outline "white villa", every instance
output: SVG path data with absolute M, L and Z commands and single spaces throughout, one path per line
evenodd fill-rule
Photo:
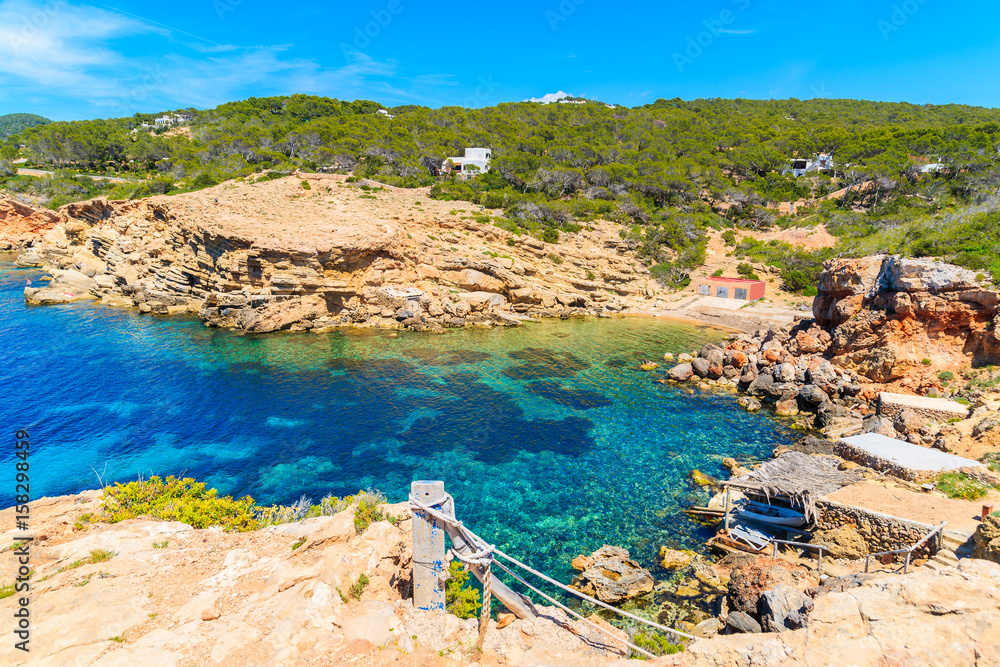
M 492 154 L 492 150 L 488 148 L 465 148 L 465 157 L 450 157 L 445 160 L 442 166 L 443 173 L 452 173 L 459 172 L 466 176 L 471 176 L 477 173 L 484 173 L 489 171 Z
M 791 172 L 796 178 L 813 172 L 824 173 L 831 173 L 834 167 L 833 156 L 825 153 L 820 153 L 813 159 L 798 158 L 791 160 L 790 168 L 785 173 Z

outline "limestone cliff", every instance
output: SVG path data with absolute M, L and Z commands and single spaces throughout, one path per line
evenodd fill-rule
M 30 206 L 22 202 L 4 197 L 0 197 L 0 251 L 22 248 L 34 242 L 41 240 L 44 234 L 56 226 L 62 218 L 56 212 Z
M 855 370 L 873 381 L 887 383 L 909 376 L 925 374 L 923 359 L 932 359 L 936 371 L 949 368 L 959 369 L 973 364 L 1000 363 L 1000 340 L 996 326 L 1000 293 L 985 287 L 985 276 L 941 262 L 881 255 L 859 259 L 839 259 L 828 262 L 820 278 L 819 291 L 813 306 L 814 317 L 831 333 L 831 344 L 827 353 L 838 366 Z
M 90 201 L 62 208 L 63 223 L 51 233 L 38 253 L 55 268 L 77 270 L 97 280 L 93 294 L 138 306 L 145 313 L 196 312 L 211 325 L 236 327 L 250 333 L 351 324 L 424 327 L 459 326 L 473 321 L 516 325 L 521 317 L 616 311 L 652 296 L 657 287 L 646 270 L 621 241 L 617 224 L 601 223 L 549 245 L 527 235 L 515 235 L 490 223 L 490 213 L 464 203 L 432 201 L 425 191 L 349 183 L 341 176 L 306 175 L 256 183 L 229 183 L 196 193 L 129 202 Z M 57 289 L 25 293 L 29 301 L 40 303 L 63 300 Z

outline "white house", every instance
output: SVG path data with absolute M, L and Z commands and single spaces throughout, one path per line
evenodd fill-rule
M 790 169 L 785 170 L 785 173 L 791 172 L 796 178 L 813 172 L 824 173 L 831 173 L 834 167 L 833 156 L 825 153 L 820 153 L 813 159 L 798 158 L 791 160 Z
M 445 160 L 442 166 L 442 172 L 449 173 L 459 172 L 466 176 L 471 176 L 477 173 L 484 173 L 489 171 L 492 154 L 492 150 L 488 148 L 465 148 L 465 157 L 450 157 Z
M 184 122 L 190 121 L 193 115 L 187 114 L 180 115 L 178 114 L 173 114 L 171 115 L 165 115 L 159 118 L 155 119 L 154 123 L 158 127 L 162 127 Z
M 391 120 L 392 119 L 394 119 L 394 116 L 384 109 L 377 109 L 376 114 L 384 116 Z

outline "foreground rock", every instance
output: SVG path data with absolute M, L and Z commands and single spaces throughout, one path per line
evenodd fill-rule
M 65 665 L 289 665 L 316 664 L 403 665 L 626 665 L 623 648 L 614 641 L 550 608 L 540 608 L 541 618 L 531 623 L 505 618 L 502 630 L 491 623 L 483 653 L 475 652 L 476 621 L 414 610 L 406 597 L 410 580 L 410 522 L 405 505 L 385 507 L 390 515 L 402 517 L 397 526 L 378 522 L 357 536 L 350 512 L 248 533 L 195 530 L 183 524 L 136 520 L 110 525 L 81 523 L 82 514 L 94 512 L 99 492 L 34 501 L 31 518 L 37 531 L 32 553 L 32 653 L 27 657 L 6 641 L 0 648 L 0 664 Z M 907 576 L 882 575 L 839 580 L 807 592 L 814 602 L 806 628 L 789 629 L 785 613 L 784 632 L 721 636 L 694 641 L 680 654 L 658 658 L 648 664 L 709 667 L 827 666 L 854 665 L 984 665 L 1000 663 L 1000 564 L 968 559 L 940 571 L 919 570 Z M 766 604 L 773 621 L 796 604 L 771 595 Z M 732 610 L 728 623 L 756 633 L 761 624 Z M 0 559 L 0 583 L 15 580 L 15 558 Z M 100 548 L 115 554 L 100 563 L 79 563 Z M 0 614 L 11 619 L 17 597 L 0 600 Z M 13 510 L 0 510 L 0 525 L 13 525 Z M 751 561 L 739 557 L 730 559 L 738 570 Z M 13 542 L 14 530 L 0 535 L 3 545 Z M 355 595 L 362 574 L 369 580 Z
M 573 586 L 582 592 L 610 604 L 617 604 L 634 597 L 653 591 L 654 581 L 650 572 L 631 560 L 629 552 L 622 548 L 605 545 L 589 556 L 579 556 L 573 560 L 573 567 L 582 572 L 574 581 Z

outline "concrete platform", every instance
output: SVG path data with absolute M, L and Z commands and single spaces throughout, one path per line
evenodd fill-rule
M 879 404 L 878 413 L 883 416 L 893 418 L 905 409 L 909 409 L 920 415 L 924 416 L 935 421 L 946 421 L 952 419 L 966 419 L 969 414 L 969 408 L 952 400 L 881 392 L 879 396 Z
M 904 479 L 916 481 L 932 478 L 944 472 L 966 468 L 984 468 L 983 464 L 972 460 L 876 434 L 863 434 L 841 439 L 835 447 L 835 453 L 843 457 Z

